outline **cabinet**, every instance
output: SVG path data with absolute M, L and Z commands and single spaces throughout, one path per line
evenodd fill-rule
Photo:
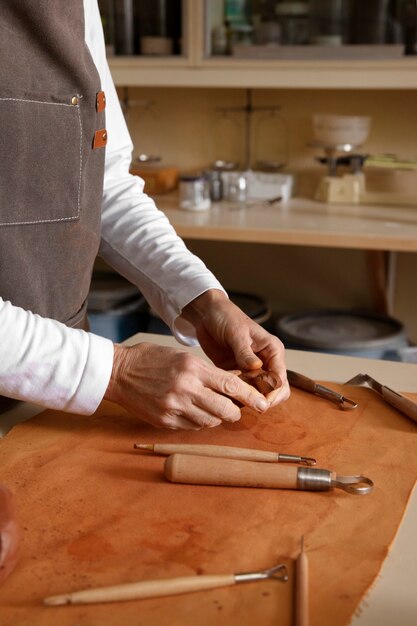
M 209 15 L 219 0 L 182 0 L 182 51 L 181 55 L 160 57 L 118 56 L 110 57 L 109 62 L 113 77 L 117 86 L 225 88 L 336 89 L 373 89 L 412 90 L 417 88 L 417 56 L 406 56 L 394 59 L 311 60 L 307 59 L 287 60 L 255 59 L 208 56 L 208 49 L 210 22 Z

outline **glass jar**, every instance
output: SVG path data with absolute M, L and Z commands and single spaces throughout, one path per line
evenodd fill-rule
M 258 45 L 276 45 L 281 43 L 281 29 L 280 24 L 276 21 L 268 21 L 262 20 L 255 26 L 254 33 L 254 43 Z
M 349 42 L 350 0 L 310 0 L 309 27 L 309 35 L 310 43 L 318 45 L 341 45 Z
M 281 43 L 284 45 L 303 45 L 308 43 L 308 18 L 309 6 L 307 2 L 282 2 L 277 4 L 275 9 L 281 30 Z
M 253 31 L 253 27 L 248 24 L 237 24 L 231 26 L 231 47 L 233 52 L 234 46 L 250 46 L 253 42 L 252 37 Z
M 204 176 L 198 175 L 182 175 L 179 179 L 179 189 L 180 201 L 179 199 L 180 208 L 185 210 L 196 211 L 207 210 L 211 207 L 210 193 L 208 181 Z

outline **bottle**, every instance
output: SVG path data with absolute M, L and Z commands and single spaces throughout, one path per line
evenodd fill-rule
M 402 0 L 400 7 L 400 13 L 403 35 L 403 40 L 405 47 L 405 55 L 413 55 L 417 54 L 417 2 L 410 0 Z
M 105 41 L 106 51 L 106 55 L 107 57 L 115 55 L 115 35 L 114 12 L 114 4 L 113 0 L 99 0 L 98 2 L 102 23 Z
M 387 36 L 388 10 L 389 0 L 374 0 L 358 1 L 356 0 L 354 5 L 353 14 L 352 43 L 359 44 L 382 44 L 386 42 Z
M 214 202 L 218 202 L 222 200 L 223 196 L 223 182 L 222 178 L 221 171 L 215 169 L 213 170 L 208 170 L 206 173 L 206 177 L 208 181 L 210 198 Z
M 222 25 L 217 26 L 212 29 L 212 55 L 226 55 L 230 52 L 229 47 L 229 42 L 227 26 L 224 24 L 220 24 Z
M 249 10 L 249 6 L 246 0 L 225 0 L 224 5 L 224 18 L 225 22 L 229 22 L 230 25 L 233 26 L 237 24 L 247 24 L 250 19 Z
M 134 25 L 133 4 L 133 0 L 114 0 L 115 39 L 115 52 L 119 55 L 134 55 Z

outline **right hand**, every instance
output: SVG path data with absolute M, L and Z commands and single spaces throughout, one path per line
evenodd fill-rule
M 116 403 L 135 415 L 157 427 L 173 429 L 197 429 L 216 426 L 224 421 L 234 422 L 240 419 L 240 410 L 233 400 L 262 413 L 269 407 L 269 403 L 262 394 L 253 387 L 238 378 L 235 373 L 225 371 L 187 351 L 148 343 L 143 343 L 128 347 L 115 345 L 114 363 L 111 379 L 104 398 Z

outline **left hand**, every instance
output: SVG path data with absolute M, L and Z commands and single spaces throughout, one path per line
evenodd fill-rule
M 287 378 L 283 344 L 276 336 L 272 335 L 246 315 L 219 290 L 209 290 L 194 300 L 185 307 L 182 314 L 195 328 L 197 338 L 203 350 L 216 366 L 229 370 L 235 369 L 244 370 L 249 370 L 261 368 L 276 372 L 281 377 L 282 385 L 278 389 L 271 392 L 266 396 L 271 406 L 275 405 L 287 399 L 290 394 Z

